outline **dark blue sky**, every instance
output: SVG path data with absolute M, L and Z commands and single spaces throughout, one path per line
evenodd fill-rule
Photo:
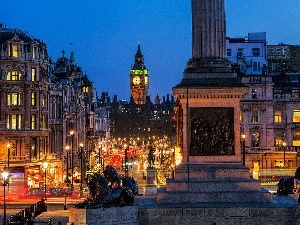
M 49 54 L 55 62 L 61 55 L 64 48 L 68 57 L 73 49 L 78 64 L 87 74 L 90 79 L 94 83 L 99 95 L 103 91 L 108 91 L 110 96 L 117 94 L 119 99 L 128 100 L 130 95 L 129 82 L 129 74 L 137 48 L 138 39 L 141 42 L 141 47 L 150 76 L 150 89 L 151 101 L 157 94 L 161 96 L 172 93 L 172 87 L 180 82 L 185 65 L 191 55 L 191 0 L 185 0 L 62 0 L 41 1 L 37 0 L 10 0 L 1 2 L 0 15 L 0 21 L 8 27 L 17 28 L 22 28 L 35 37 L 41 39 L 47 44 Z M 281 42 L 288 44 L 300 44 L 300 0 L 226 0 L 227 37 L 244 37 L 250 32 L 267 32 L 268 44 L 277 44 Z

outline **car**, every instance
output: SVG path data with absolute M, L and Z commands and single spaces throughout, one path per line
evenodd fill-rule
M 52 197 L 62 197 L 66 194 L 65 193 L 63 188 L 49 188 L 47 192 L 47 196 Z
M 41 188 L 28 188 L 25 192 L 24 196 L 27 197 L 41 197 L 45 196 L 45 189 Z

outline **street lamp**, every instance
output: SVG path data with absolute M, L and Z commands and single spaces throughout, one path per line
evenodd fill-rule
M 242 147 L 243 151 L 242 149 L 243 157 L 243 165 L 245 165 L 245 143 L 246 135 L 244 134 L 241 135 L 242 139 Z
M 44 193 L 44 197 L 46 201 L 47 199 L 46 193 L 47 191 L 47 182 L 46 184 L 47 180 L 47 169 L 49 164 L 48 161 L 45 160 L 43 163 L 44 172 L 45 178 L 45 183 L 44 188 L 45 186 Z
M 2 173 L 3 182 L 4 192 L 4 211 L 3 224 L 6 224 L 7 220 L 6 222 L 6 200 L 5 187 L 8 183 L 8 178 L 9 174 L 6 170 L 6 168 L 4 168 L 4 171 Z
M 101 157 L 102 155 L 102 142 L 99 142 L 98 155 L 98 162 L 101 169 L 102 161 L 101 163 L 102 159 Z
M 159 145 L 160 149 L 160 154 L 161 152 L 160 157 L 160 166 L 162 166 L 163 162 L 163 144 L 160 143 Z
M 6 145 L 7 149 L 8 159 L 7 161 L 8 165 L 8 170 L 9 172 L 10 160 L 10 143 L 7 143 Z
M 66 146 L 67 157 L 66 166 L 67 164 L 66 169 L 66 173 L 67 175 L 66 175 L 68 179 L 68 177 L 69 172 L 68 174 L 69 170 L 68 172 L 69 169 L 69 156 L 70 146 Z
M 80 147 L 80 166 L 81 170 L 80 181 L 80 197 L 84 196 L 83 195 L 83 142 L 81 141 L 79 145 Z
M 73 145 L 74 131 L 72 130 L 70 131 L 71 141 L 71 173 L 72 171 L 71 178 L 72 178 L 71 183 L 71 187 L 72 197 L 73 195 L 74 188 L 73 184 L 74 168 L 74 158 Z
M 128 176 L 128 157 L 127 148 L 127 144 L 124 144 L 125 154 L 125 176 Z
M 285 160 L 286 156 L 286 145 L 287 145 L 285 141 L 284 140 L 282 144 L 283 148 L 284 154 L 283 167 L 285 167 L 285 163 L 286 159 Z
M 7 146 L 7 156 L 8 154 L 7 161 L 7 166 L 8 174 L 10 170 L 9 166 L 10 168 L 10 143 L 7 143 L 6 148 Z M 8 187 L 8 193 L 9 191 L 9 183 L 7 183 Z

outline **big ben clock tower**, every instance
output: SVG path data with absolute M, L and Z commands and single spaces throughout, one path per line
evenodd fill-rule
M 135 62 L 131 69 L 130 74 L 130 83 L 131 95 L 133 99 L 136 104 L 145 104 L 146 100 L 147 95 L 148 97 L 149 81 L 148 70 L 145 65 L 144 63 L 144 59 L 143 55 L 141 51 L 140 44 L 138 44 L 138 48 L 136 53 L 135 56 Z

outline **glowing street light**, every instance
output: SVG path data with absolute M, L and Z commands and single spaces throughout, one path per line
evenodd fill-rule
M 3 182 L 4 192 L 4 211 L 3 224 L 6 224 L 7 220 L 6 219 L 6 195 L 5 191 L 6 193 L 5 188 L 7 184 L 8 186 L 8 180 L 9 174 L 6 170 L 6 168 L 4 168 L 4 171 L 2 173 Z
M 47 193 L 47 182 L 46 184 L 47 180 L 47 169 L 49 164 L 48 161 L 45 160 L 43 163 L 44 172 L 45 178 L 45 184 L 44 188 L 45 186 L 44 195 L 45 200 L 47 200 L 46 191 Z
M 127 145 L 128 144 L 124 144 L 125 154 L 125 176 L 128 176 L 128 155 L 127 150 L 128 152 Z
M 287 145 L 285 141 L 284 140 L 282 144 L 283 148 L 284 154 L 283 167 L 285 167 L 286 155 L 286 147 Z
M 242 151 L 243 155 L 243 165 L 245 165 L 245 143 L 246 135 L 244 134 L 241 135 L 242 141 L 242 149 L 243 153 Z
M 83 195 L 83 142 L 81 141 L 79 145 L 80 147 L 80 166 L 81 170 L 80 179 L 80 197 L 84 196 Z
M 72 178 L 71 183 L 71 189 L 72 195 L 73 197 L 74 188 L 73 179 L 74 181 L 73 175 L 74 177 L 74 154 L 73 150 L 74 146 L 73 147 L 74 131 L 72 130 L 70 131 L 71 141 L 71 173 L 72 171 L 71 178 Z

